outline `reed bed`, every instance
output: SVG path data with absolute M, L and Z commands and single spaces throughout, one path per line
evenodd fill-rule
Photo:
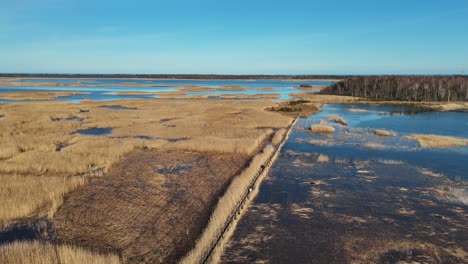
M 0 175 L 0 208 L 0 226 L 6 226 L 15 220 L 20 218 L 34 215 L 38 213 L 44 215 L 51 216 L 62 203 L 64 194 L 68 193 L 85 184 L 85 180 L 81 177 L 71 177 L 29 176 L 7 175 Z
M 240 203 L 246 191 L 251 188 L 250 184 L 259 171 L 271 157 L 273 161 L 278 155 L 279 151 L 274 154 L 275 148 L 269 145 L 264 148 L 262 152 L 256 155 L 253 159 L 250 164 L 241 174 L 234 178 L 227 190 L 221 198 L 216 206 L 204 231 L 198 240 L 195 246 L 179 263 L 199 263 L 205 252 L 211 248 L 213 242 L 221 231 L 228 219 Z M 224 234 L 222 240 L 214 250 L 209 259 L 209 263 L 218 263 L 223 249 L 223 242 L 226 242 L 233 233 L 238 222 L 234 221 Z M 274 137 L 280 137 L 288 136 L 288 132 L 284 130 L 279 130 Z M 259 187 L 250 189 L 250 200 L 257 195 Z M 268 168 L 265 168 L 259 178 L 259 183 L 267 175 Z M 277 140 L 276 144 L 280 144 L 281 140 Z M 243 205 L 248 207 L 248 204 Z
M 0 113 L 5 116 L 0 127 L 0 174 L 4 183 L 2 189 L 2 193 L 18 193 L 18 196 L 12 195 L 10 202 L 3 204 L 0 220 L 6 222 L 30 216 L 39 212 L 53 212 L 61 202 L 61 196 L 83 184 L 70 176 L 83 175 L 90 171 L 99 170 L 105 172 L 123 157 L 137 148 L 154 148 L 168 150 L 173 149 L 253 155 L 265 139 L 271 136 L 273 132 L 271 128 L 285 128 L 293 119 L 263 110 L 272 103 L 261 101 L 252 102 L 203 100 L 199 101 L 179 101 L 155 99 L 156 100 L 138 100 L 120 101 L 118 104 L 135 110 L 112 110 L 101 106 L 115 105 L 115 102 L 101 102 L 85 101 L 78 104 L 63 102 L 51 102 L 17 103 L 0 105 Z M 89 128 L 112 128 L 111 134 L 98 136 L 82 135 L 75 132 Z
M 330 120 L 336 123 L 338 123 L 344 126 L 347 126 L 348 125 L 347 121 L 345 121 L 342 117 L 335 115 L 329 115 L 328 118 L 328 120 Z
M 385 137 L 393 135 L 393 133 L 389 131 L 381 129 L 378 129 L 374 131 L 374 134 L 378 136 L 381 136 Z
M 266 162 L 275 149 L 271 146 L 266 146 L 261 153 L 255 156 L 248 167 L 239 175 L 234 178 L 224 195 L 220 199 L 215 209 L 214 209 L 206 228 L 197 242 L 193 250 L 189 252 L 189 254 L 181 260 L 181 263 L 198 263 L 205 252 L 211 247 L 212 243 L 220 232 L 229 217 L 240 202 L 246 190 L 248 189 L 251 182 L 262 165 Z
M 32 264 L 30 263 L 39 264 L 119 264 L 121 262 L 118 256 L 113 254 L 101 254 L 92 252 L 78 247 L 65 245 L 54 245 L 46 243 L 40 243 L 36 241 L 32 242 L 18 242 L 1 246 L 0 249 L 0 263 L 9 264 Z
M 323 154 L 319 154 L 317 158 L 317 162 L 320 163 L 328 163 L 330 159 L 329 160 L 329 156 Z
M 468 139 L 448 136 L 444 136 L 427 134 L 416 134 L 409 136 L 409 138 L 418 141 L 422 148 L 442 148 L 459 147 L 468 146 Z
M 311 126 L 311 130 L 313 133 L 324 134 L 331 134 L 335 132 L 335 128 L 329 125 L 323 124 L 315 124 Z

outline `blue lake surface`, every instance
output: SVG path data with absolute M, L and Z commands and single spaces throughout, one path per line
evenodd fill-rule
M 0 87 L 0 92 L 35 91 L 75 91 L 86 92 L 90 94 L 76 95 L 56 98 L 55 100 L 77 102 L 87 99 L 98 101 L 103 101 L 133 99 L 145 99 L 158 98 L 158 95 L 117 95 L 114 93 L 123 92 L 170 92 L 177 91 L 176 87 L 191 86 L 201 86 L 211 88 L 222 86 L 242 86 L 250 89 L 243 91 L 226 91 L 188 92 L 187 95 L 208 95 L 231 94 L 280 94 L 280 100 L 290 99 L 289 93 L 294 92 L 301 92 L 302 90 L 293 88 L 301 84 L 316 85 L 329 85 L 333 83 L 329 81 L 293 81 L 271 80 L 171 80 L 164 80 L 160 79 L 156 80 L 144 79 L 84 79 L 68 78 L 66 79 L 23 79 L 19 82 L 47 83 L 52 82 L 62 84 L 80 83 L 87 86 L 61 86 L 39 87 Z M 135 83 L 135 86 L 113 86 L 110 84 L 122 84 L 124 83 Z M 279 90 L 273 91 L 254 90 L 258 88 L 276 88 Z M 7 103 L 15 100 L 0 100 L 0 102 Z M 140 87 L 137 85 L 144 85 L 153 85 L 152 86 Z

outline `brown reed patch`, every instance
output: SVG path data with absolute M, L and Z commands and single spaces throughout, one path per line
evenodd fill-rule
M 409 138 L 418 141 L 422 148 L 444 148 L 457 147 L 468 146 L 468 139 L 464 138 L 460 138 L 448 136 L 444 136 L 427 134 L 416 134 L 409 136 Z
M 10 223 L 22 218 L 35 215 L 52 216 L 54 212 L 62 203 L 64 195 L 69 192 L 75 190 L 79 187 L 85 184 L 84 178 L 78 176 L 74 177 L 50 176 L 29 176 L 7 175 L 0 175 L 0 227 L 9 225 Z
M 85 250 L 75 246 L 45 244 L 41 243 L 37 242 L 18 242 L 1 246 L 0 247 L 0 263 L 7 264 L 29 264 L 33 263 L 38 264 L 59 264 L 63 263 L 70 264 L 119 264 L 121 262 L 118 256 L 111 254 L 100 254 Z
M 335 132 L 335 128 L 331 126 L 323 124 L 315 124 L 311 126 L 311 130 L 313 133 L 324 134 L 331 134 Z
M 378 129 L 374 131 L 374 134 L 378 136 L 382 136 L 384 137 L 391 136 L 392 134 L 392 132 L 386 130 L 380 129 Z
M 342 117 L 335 115 L 329 115 L 327 118 L 332 121 L 336 123 L 338 123 L 344 126 L 348 125 L 348 124 Z
M 127 258 L 129 263 L 174 263 L 193 247 L 193 243 L 200 234 L 218 200 L 231 180 L 243 168 L 249 159 L 246 155 L 237 154 L 209 153 L 178 151 L 139 150 L 131 153 L 113 167 L 105 177 L 92 178 L 89 184 L 68 195 L 66 201 L 52 220 L 59 241 L 73 244 L 102 251 L 113 251 L 120 252 Z
M 155 99 L 156 100 L 136 100 L 120 101 L 119 105 L 135 109 L 129 110 L 112 110 L 101 106 L 115 105 L 115 102 L 100 102 L 86 101 L 76 104 L 61 102 L 12 103 L 0 105 L 0 112 L 7 117 L 1 121 L 0 132 L 0 175 L 18 175 L 12 183 L 10 192 L 22 193 L 21 189 L 30 186 L 38 189 L 37 200 L 17 198 L 4 206 L 4 211 L 15 211 L 12 207 L 25 208 L 10 216 L 5 215 L 0 220 L 9 221 L 23 217 L 29 217 L 43 211 L 53 211 L 60 203 L 62 195 L 73 189 L 66 179 L 70 176 L 84 174 L 90 171 L 100 171 L 107 172 L 112 165 L 118 162 L 127 154 L 139 148 L 157 148 L 162 150 L 199 151 L 245 155 L 253 155 L 264 140 L 270 137 L 273 132 L 270 128 L 285 128 L 293 119 L 262 110 L 271 103 L 260 101 L 253 102 L 204 100 L 196 101 L 179 101 Z M 75 132 L 89 128 L 112 128 L 112 133 L 100 136 L 80 135 Z M 62 181 L 52 177 L 64 177 Z M 31 177 L 42 176 L 35 179 Z

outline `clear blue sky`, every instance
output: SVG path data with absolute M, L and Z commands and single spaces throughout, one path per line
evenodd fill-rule
M 97 73 L 206 73 L 249 74 L 400 74 L 446 74 L 468 72 L 468 0 L 391 0 L 326 0 L 319 1 L 229 0 L 193 0 L 189 1 L 171 0 L 135 1 L 83 0 L 0 0 L 0 72 Z

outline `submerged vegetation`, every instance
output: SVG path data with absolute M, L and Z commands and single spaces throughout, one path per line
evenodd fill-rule
M 364 77 L 355 77 L 341 81 L 322 90 L 320 94 L 341 95 L 359 97 L 367 99 L 384 100 L 407 101 L 468 101 L 468 77 L 460 76 L 368 76 Z

